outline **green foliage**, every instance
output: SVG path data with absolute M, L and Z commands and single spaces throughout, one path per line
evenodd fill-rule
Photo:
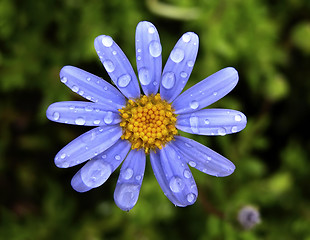
M 110 1 L 94 0 L 48 0 L 44 1 L 26 0 L 0 0 L 0 7 L 0 183 L 1 196 L 0 213 L 0 238 L 16 240 L 67 239 L 215 239 L 241 240 L 276 239 L 310 239 L 310 193 L 308 184 L 310 173 L 310 142 L 307 133 L 310 104 L 310 69 L 310 29 L 309 21 L 310 3 L 302 0 L 271 1 L 257 0 L 181 0 L 149 0 L 143 1 L 121 0 Z M 58 169 L 54 166 L 53 159 L 58 150 L 67 143 L 88 129 L 49 122 L 44 115 L 49 104 L 57 101 L 81 99 L 59 82 L 59 70 L 66 65 L 74 65 L 109 80 L 108 76 L 101 65 L 93 46 L 94 37 L 102 34 L 111 35 L 124 51 L 135 67 L 134 37 L 136 24 L 142 20 L 149 20 L 155 24 L 161 36 L 164 63 L 179 37 L 186 31 L 195 31 L 200 37 L 200 51 L 187 88 L 221 68 L 232 66 L 239 70 L 240 82 L 231 93 L 210 107 L 232 108 L 244 112 L 248 118 L 247 127 L 240 133 L 223 137 L 189 136 L 222 154 L 234 162 L 236 166 L 236 172 L 227 178 L 215 178 L 194 170 L 192 171 L 199 189 L 199 196 L 195 205 L 185 208 L 175 208 L 164 195 L 154 177 L 149 160 L 137 205 L 129 212 L 123 212 L 114 205 L 113 195 L 118 169 L 102 187 L 83 194 L 75 193 L 70 184 L 70 179 L 79 168 Z M 238 210 L 247 205 L 255 206 L 261 213 L 261 223 L 250 230 L 244 230 L 237 220 Z

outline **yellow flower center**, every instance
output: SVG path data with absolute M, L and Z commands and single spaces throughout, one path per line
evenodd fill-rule
M 136 149 L 144 148 L 146 154 L 151 150 L 156 151 L 156 148 L 161 149 L 167 142 L 171 141 L 178 132 L 175 125 L 177 119 L 171 104 L 161 99 L 160 94 L 155 94 L 157 95 L 145 96 L 145 95 L 134 101 L 129 99 L 126 106 L 119 110 L 122 121 L 121 121 L 120 125 L 123 129 L 123 134 L 120 138 L 130 141 L 132 145 L 131 148 Z

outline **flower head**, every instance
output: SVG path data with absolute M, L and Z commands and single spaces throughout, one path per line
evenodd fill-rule
M 238 80 L 238 72 L 233 68 L 229 67 L 221 70 L 203 80 L 186 91 L 181 93 L 192 71 L 196 59 L 198 48 L 198 36 L 192 32 L 185 33 L 176 44 L 169 57 L 162 72 L 161 46 L 158 33 L 154 25 L 148 22 L 139 22 L 136 31 L 136 57 L 139 81 L 144 94 L 141 93 L 138 80 L 131 65 L 123 52 L 110 36 L 98 36 L 95 40 L 95 48 L 102 63 L 117 88 L 107 82 L 101 78 L 73 66 L 65 66 L 60 73 L 60 80 L 73 91 L 90 101 L 77 101 L 57 102 L 48 107 L 46 114 L 50 120 L 62 123 L 90 126 L 95 127 L 77 138 L 60 150 L 55 158 L 55 165 L 61 168 L 67 168 L 85 162 L 87 163 L 76 173 L 71 182 L 72 187 L 79 192 L 86 192 L 103 184 L 117 167 L 123 162 L 114 194 L 115 203 L 123 210 L 130 210 L 137 202 L 145 169 L 146 155 L 150 155 L 150 161 L 156 178 L 165 194 L 175 206 L 185 206 L 193 204 L 196 200 L 198 193 L 196 184 L 189 168 L 190 166 L 210 175 L 221 177 L 230 175 L 235 169 L 234 164 L 227 159 L 196 141 L 180 136 L 178 130 L 190 133 L 204 135 L 223 135 L 240 131 L 246 126 L 246 116 L 239 111 L 224 109 L 202 109 L 223 97 L 234 88 Z

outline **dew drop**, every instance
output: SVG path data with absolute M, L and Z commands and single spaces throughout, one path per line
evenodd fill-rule
M 242 116 L 240 114 L 236 114 L 238 115 L 235 115 L 234 119 L 236 120 L 234 121 L 240 122 L 242 120 Z
M 90 106 L 86 106 L 85 109 L 85 111 L 90 112 L 94 109 Z
M 79 87 L 75 85 L 72 86 L 72 91 L 74 92 L 78 92 L 79 91 Z
M 177 193 L 183 190 L 185 185 L 184 184 L 183 180 L 179 177 L 172 177 L 169 183 L 169 186 L 171 190 L 172 191 L 176 193 Z
M 116 187 L 114 195 L 115 201 L 119 207 L 120 206 L 122 210 L 130 210 L 136 203 L 138 199 L 139 193 L 140 188 L 139 185 L 133 184 L 121 184 Z
M 112 61 L 108 60 L 107 60 L 103 62 L 104 68 L 105 68 L 108 73 L 109 71 L 109 73 L 114 71 L 115 69 L 115 67 Z
M 100 186 L 102 184 L 108 179 L 112 172 L 112 168 L 110 164 L 106 163 L 103 163 L 99 161 L 95 161 L 97 162 L 92 162 L 92 164 L 87 167 L 81 169 L 81 177 L 85 185 L 92 188 Z
M 190 192 L 187 196 L 187 201 L 190 203 L 192 203 L 196 198 L 195 194 L 191 193 Z
M 104 160 L 107 156 L 105 154 L 101 156 Z
M 191 39 L 191 35 L 188 33 L 186 33 L 182 35 L 182 40 L 186 43 L 188 43 Z
M 198 101 L 194 100 L 190 102 L 190 106 L 192 109 L 196 109 L 200 106 L 199 105 Z
M 185 146 L 189 148 L 190 148 L 192 147 L 193 146 L 188 143 L 185 143 Z
M 67 81 L 67 77 L 62 77 L 61 80 L 62 83 L 66 83 Z
M 115 51 L 113 51 L 112 54 L 115 55 L 118 53 Z
M 192 61 L 188 61 L 187 64 L 188 67 L 193 67 L 194 66 L 194 62 Z
M 217 92 L 213 92 L 213 94 L 215 97 L 218 93 Z
M 53 118 L 56 122 L 60 117 L 60 116 L 59 112 L 54 112 L 53 114 Z
M 102 44 L 106 47 L 111 47 L 113 43 L 113 39 L 109 36 L 103 36 L 102 39 Z
M 226 135 L 226 129 L 224 128 L 219 128 L 218 130 L 218 134 L 222 136 Z
M 113 120 L 112 112 L 109 111 L 109 113 L 108 111 L 104 118 L 104 122 L 107 124 L 111 124 Z
M 67 156 L 66 155 L 64 152 L 63 154 L 61 154 L 60 158 L 63 159 Z
M 151 56 L 156 57 L 160 56 L 162 51 L 162 48 L 160 42 L 159 42 L 155 40 L 153 40 L 149 45 L 149 51 Z
M 138 175 L 134 178 L 138 181 L 140 181 L 142 177 L 141 175 Z
M 196 165 L 196 162 L 192 161 L 189 161 L 189 165 L 192 167 L 196 167 L 197 163 Z
M 118 86 L 121 87 L 127 87 L 131 80 L 131 76 L 128 74 L 123 74 L 125 75 L 121 75 L 118 79 Z
M 86 80 L 89 81 L 92 79 L 89 77 L 87 77 Z
M 192 177 L 190 176 L 192 176 L 190 171 L 186 169 L 185 169 L 183 173 L 184 177 L 188 179 Z
M 155 28 L 152 26 L 148 28 L 148 33 L 152 34 L 155 33 Z
M 210 124 L 210 121 L 207 119 L 205 119 L 204 122 L 206 125 Z
M 177 63 L 181 62 L 184 58 L 184 50 L 183 50 L 179 48 L 174 48 L 171 53 L 170 56 L 171 60 L 176 63 Z
M 128 179 L 132 178 L 133 174 L 133 170 L 131 168 L 127 168 L 127 169 L 124 170 L 126 171 L 123 171 L 122 175 L 125 180 L 130 180 Z
M 200 118 L 196 117 L 193 113 L 189 120 L 190 121 L 190 125 L 192 132 L 196 134 L 199 133 L 198 122 L 199 124 L 199 119 Z
M 231 129 L 232 134 L 233 133 L 236 133 L 238 130 L 237 126 L 233 126 Z
M 189 75 L 185 72 L 181 72 L 180 75 L 182 78 L 185 78 Z
M 167 89 L 171 89 L 175 84 L 175 74 L 172 72 L 167 72 L 163 75 L 162 79 L 162 83 L 161 83 L 163 87 Z
M 92 122 L 96 125 L 99 125 L 101 121 L 99 120 L 94 120 L 94 122 Z
M 67 162 L 63 162 L 62 165 L 63 168 L 68 168 L 69 167 L 69 163 Z
M 140 69 L 139 70 L 139 74 L 138 72 L 139 79 L 142 85 L 148 85 L 151 81 L 152 80 L 149 72 L 147 68 L 142 68 Z
M 119 155 L 115 155 L 115 157 L 114 158 L 119 161 L 120 159 L 121 161 L 121 156 Z
M 85 123 L 85 119 L 81 117 L 79 119 L 78 117 L 75 121 L 75 124 L 80 125 L 84 125 Z
M 140 61 L 141 60 L 141 56 L 137 56 L 137 60 Z

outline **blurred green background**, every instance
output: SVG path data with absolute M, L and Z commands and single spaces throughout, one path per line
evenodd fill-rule
M 310 91 L 310 0 L 160 0 L 108 0 L 0 0 L 0 193 L 0 239 L 16 240 L 67 239 L 85 240 L 110 239 L 250 239 L 310 239 L 310 165 L 309 161 L 310 140 L 306 133 L 309 125 Z M 244 112 L 248 118 L 247 127 L 240 133 L 223 137 L 192 136 L 197 140 L 225 156 L 235 163 L 237 169 L 230 177 L 218 178 L 206 175 L 196 170 L 192 171 L 199 189 L 198 201 L 193 205 L 186 208 L 175 208 L 162 192 L 152 172 L 151 165 L 147 161 L 146 172 L 137 205 L 128 213 L 117 208 L 113 201 L 113 193 L 118 175 L 118 169 L 103 186 L 83 194 L 77 193 L 70 187 L 70 179 L 81 166 L 59 170 L 54 164 L 54 156 L 62 147 L 90 128 L 53 123 L 46 119 L 45 110 L 53 101 L 82 100 L 59 81 L 59 71 L 65 65 L 77 66 L 110 81 L 96 54 L 93 45 L 94 37 L 103 34 L 110 35 L 119 44 L 135 68 L 134 36 L 137 23 L 143 20 L 151 21 L 158 28 L 163 48 L 163 64 L 168 57 L 174 45 L 184 32 L 193 31 L 200 36 L 200 47 L 196 64 L 187 87 L 193 85 L 216 71 L 228 66 L 233 66 L 239 71 L 240 81 L 231 93 L 210 107 L 232 108 Z M 241 208 L 249 205 L 259 209 L 262 222 L 250 230 L 246 230 L 238 223 L 237 216 Z

